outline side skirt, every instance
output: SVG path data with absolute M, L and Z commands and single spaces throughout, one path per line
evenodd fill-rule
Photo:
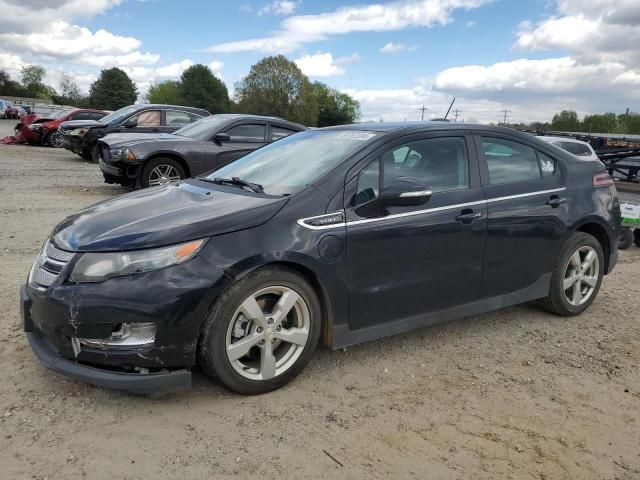
M 347 324 L 335 326 L 334 331 L 332 348 L 336 349 L 385 337 L 399 334 L 418 329 L 492 311 L 511 306 L 546 297 L 549 291 L 552 273 L 545 273 L 534 284 L 523 289 L 503 295 L 476 301 L 449 309 L 381 324 L 356 330 L 350 330 Z

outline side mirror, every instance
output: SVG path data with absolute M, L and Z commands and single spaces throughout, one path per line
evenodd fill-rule
M 417 206 L 425 204 L 430 198 L 432 194 L 431 190 L 423 183 L 416 179 L 409 177 L 397 177 L 382 189 L 379 196 L 379 200 L 386 206 Z
M 432 191 L 424 184 L 418 180 L 408 177 L 397 177 L 390 182 L 383 188 L 378 196 L 370 201 L 359 206 L 355 211 L 360 217 L 374 217 L 386 215 L 386 207 L 393 206 L 419 206 L 424 204 L 429 200 L 432 195 Z
M 218 143 L 229 142 L 231 141 L 231 138 L 229 134 L 225 133 L 218 133 L 214 136 L 213 140 Z
M 126 128 L 132 128 L 137 127 L 138 122 L 137 118 L 131 118 L 129 119 L 122 125 Z

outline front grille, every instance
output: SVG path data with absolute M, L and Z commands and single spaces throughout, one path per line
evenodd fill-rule
M 44 290 L 52 285 L 68 262 L 74 257 L 74 253 L 64 251 L 56 248 L 48 240 L 44 247 L 36 259 L 32 268 L 29 279 L 29 284 L 33 287 L 40 290 Z

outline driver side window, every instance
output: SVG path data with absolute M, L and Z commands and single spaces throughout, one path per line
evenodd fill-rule
M 399 177 L 406 177 L 413 178 L 421 182 L 434 193 L 464 189 L 469 188 L 469 165 L 465 137 L 442 137 L 420 140 L 403 144 L 388 150 L 359 173 L 357 190 L 352 202 L 354 206 L 360 205 L 377 198 L 380 189 L 384 189 L 391 181 Z

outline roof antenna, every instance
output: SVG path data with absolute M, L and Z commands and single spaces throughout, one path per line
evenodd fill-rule
M 446 120 L 448 116 L 455 101 L 455 97 L 454 97 L 444 117 L 444 120 Z

